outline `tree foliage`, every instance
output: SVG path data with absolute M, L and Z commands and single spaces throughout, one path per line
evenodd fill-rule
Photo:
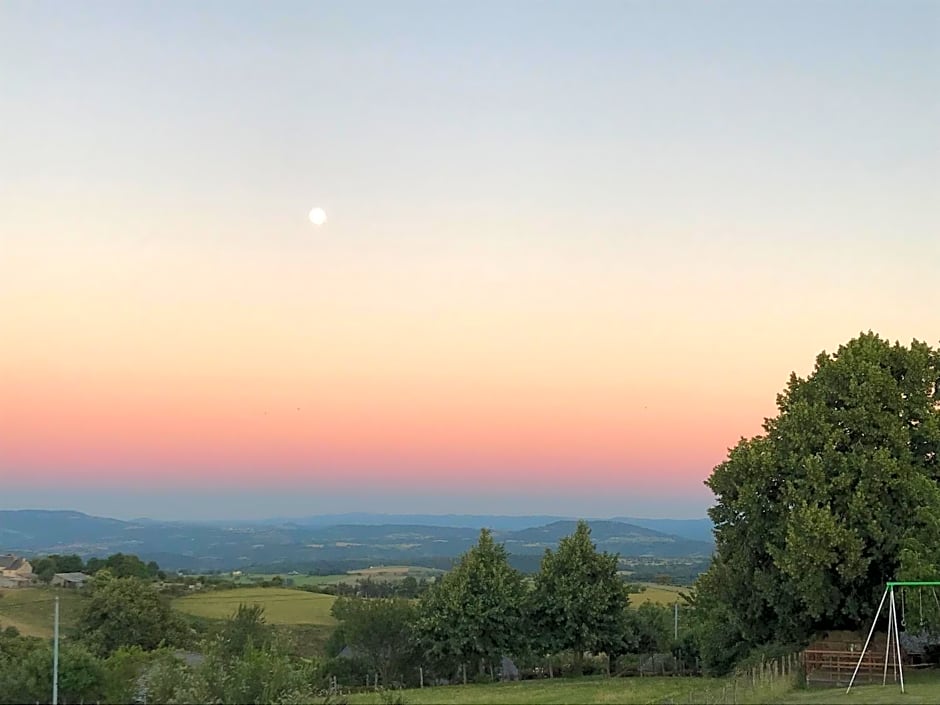
M 223 624 L 219 635 L 220 649 L 223 653 L 233 657 L 243 654 L 251 648 L 265 649 L 270 645 L 272 638 L 271 630 L 266 623 L 263 605 L 256 605 L 240 604 L 234 614 Z
M 703 650 L 717 671 L 759 644 L 801 641 L 820 629 L 858 629 L 872 618 L 886 581 L 900 578 L 939 579 L 940 550 L 940 352 L 917 340 L 906 348 L 868 332 L 846 343 L 833 354 L 819 354 L 812 374 L 803 379 L 794 374 L 777 401 L 778 415 L 764 422 L 764 435 L 741 440 L 705 483 L 715 492 L 717 504 L 709 512 L 716 525 L 716 552 L 713 563 L 698 585 L 698 604 L 707 614 Z
M 52 691 L 52 646 L 44 641 L 4 632 L 0 636 L 0 703 L 48 702 Z M 106 695 L 106 676 L 102 663 L 80 645 L 66 643 L 61 646 L 59 657 L 59 702 L 94 702 Z
M 418 629 L 420 640 L 429 658 L 445 667 L 455 668 L 461 664 L 497 664 L 503 655 L 520 653 L 525 647 L 525 609 L 527 593 L 522 576 L 509 565 L 507 553 L 503 545 L 495 543 L 489 529 L 482 529 L 476 546 L 461 557 L 454 569 L 446 574 L 423 595 L 419 608 Z
M 574 651 L 576 668 L 580 666 L 584 652 L 616 654 L 624 650 L 627 631 L 626 614 L 628 603 L 627 589 L 617 572 L 618 556 L 604 552 L 600 554 L 591 540 L 590 528 L 586 522 L 579 521 L 575 532 L 561 540 L 557 551 L 546 550 L 540 571 L 535 580 L 534 606 L 535 614 L 534 625 L 544 653 L 570 649 Z
M 33 572 L 44 582 L 49 583 L 56 573 L 77 572 L 82 572 L 85 567 L 81 557 L 74 554 L 65 555 L 55 554 L 40 558 L 33 562 Z
M 404 680 L 406 669 L 411 665 L 413 658 L 413 631 L 416 618 L 416 607 L 407 600 L 396 598 L 340 598 L 333 604 L 332 613 L 341 624 L 341 634 L 354 657 L 360 659 L 374 672 L 379 673 L 382 684 L 387 685 Z
M 125 554 L 120 552 L 110 556 L 106 559 L 90 558 L 87 562 L 85 570 L 90 574 L 94 574 L 103 569 L 108 569 L 112 576 L 118 578 L 126 578 L 131 577 L 143 580 L 156 578 L 161 576 L 161 572 L 157 563 L 153 561 L 145 563 L 137 556 L 133 554 Z
M 162 645 L 178 643 L 183 639 L 183 626 L 168 604 L 150 585 L 135 578 L 113 578 L 105 570 L 96 576 L 91 593 L 79 617 L 77 628 L 78 635 L 94 653 L 105 656 L 122 647 L 138 646 L 145 650 L 152 650 Z

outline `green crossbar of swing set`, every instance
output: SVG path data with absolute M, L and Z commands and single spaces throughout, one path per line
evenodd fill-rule
M 940 587 L 940 581 L 891 581 L 886 583 L 887 588 L 910 586 L 933 586 Z

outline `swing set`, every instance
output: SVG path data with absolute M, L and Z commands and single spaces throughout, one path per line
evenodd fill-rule
M 845 693 L 850 691 L 861 666 L 875 630 L 880 615 L 886 601 L 888 602 L 888 630 L 883 675 L 883 686 L 887 683 L 888 660 L 892 655 L 892 643 L 894 651 L 894 679 L 900 682 L 900 689 L 904 694 L 904 682 L 901 647 L 899 635 L 899 622 L 895 588 L 901 588 L 901 598 L 900 623 L 902 627 L 906 627 L 905 591 L 909 588 L 931 588 L 938 614 L 940 614 L 940 600 L 935 589 L 940 586 L 940 581 L 891 581 L 886 584 L 886 589 L 883 595 L 861 654 Z M 923 604 L 923 593 L 918 589 L 919 603 L 919 625 L 922 633 L 926 631 L 927 624 Z

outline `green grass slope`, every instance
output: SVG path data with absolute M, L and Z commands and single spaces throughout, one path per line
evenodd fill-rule
M 787 689 L 782 682 L 766 688 L 733 687 L 730 680 L 687 677 L 657 677 L 557 679 L 478 685 L 433 687 L 402 691 L 404 701 L 410 705 L 436 704 L 445 705 L 488 705 L 492 703 L 511 705 L 543 704 L 547 705 L 606 704 L 631 705 L 701 703 L 720 705 L 759 703 L 770 705 L 878 705 L 898 703 L 923 705 L 940 703 L 940 672 L 911 674 L 906 693 L 902 695 L 896 684 L 857 687 L 847 695 L 844 688 Z M 378 705 L 384 701 L 380 693 L 370 692 L 348 695 L 350 705 Z
M 193 616 L 212 619 L 226 619 L 234 613 L 240 604 L 259 605 L 263 607 L 266 620 L 271 625 L 312 625 L 333 626 L 337 623 L 330 613 L 335 597 L 328 595 L 289 589 L 273 588 L 237 588 L 239 589 L 204 592 L 175 599 L 172 603 L 173 608 Z
M 22 635 L 49 638 L 53 637 L 54 613 L 54 598 L 58 595 L 60 602 L 60 630 L 64 636 L 76 624 L 83 602 L 83 597 L 78 591 L 67 589 L 56 589 L 45 587 L 0 589 L 0 627 L 12 626 L 18 629 Z

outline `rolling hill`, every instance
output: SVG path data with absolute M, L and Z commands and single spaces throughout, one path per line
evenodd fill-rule
M 191 523 L 144 520 L 125 521 L 91 516 L 73 511 L 0 510 L 0 551 L 36 555 L 52 553 L 76 553 L 84 557 L 109 555 L 116 552 L 135 553 L 145 560 L 155 560 L 166 569 L 225 570 L 249 567 L 269 567 L 276 570 L 331 564 L 346 568 L 377 564 L 414 564 L 444 567 L 476 542 L 479 530 L 476 526 L 425 525 L 419 517 L 400 516 L 401 520 L 411 519 L 410 523 L 356 523 L 304 525 L 292 519 L 283 523 Z M 692 556 L 708 557 L 714 548 L 711 542 L 696 540 L 621 521 L 597 520 L 590 522 L 595 542 L 601 550 L 619 553 L 624 558 L 646 557 L 667 559 Z M 575 521 L 564 519 L 523 528 L 499 529 L 493 532 L 513 556 L 535 558 L 574 530 Z M 552 517 L 531 517 L 540 520 Z

